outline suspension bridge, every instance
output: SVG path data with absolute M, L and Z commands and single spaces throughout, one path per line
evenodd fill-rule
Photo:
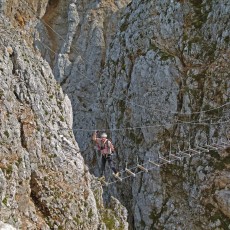
M 176 163 L 177 161 L 181 161 L 186 157 L 194 157 L 203 153 L 208 153 L 211 151 L 223 151 L 230 147 L 230 140 L 221 141 L 220 142 L 202 145 L 202 146 L 198 145 L 193 148 L 190 148 L 183 151 L 179 150 L 179 151 L 173 153 L 170 151 L 167 156 L 163 156 L 160 152 L 156 153 L 157 157 L 154 159 L 149 158 L 146 162 L 140 164 L 137 157 L 137 160 L 136 165 L 130 168 L 127 167 L 127 163 L 125 169 L 119 172 L 119 177 L 114 174 L 113 175 L 114 179 L 111 181 L 104 181 L 102 180 L 101 182 L 103 186 L 109 186 L 114 184 L 118 182 L 123 182 L 127 179 L 133 177 L 131 178 L 136 178 L 138 174 L 144 173 L 148 173 L 152 170 L 158 170 L 164 165 Z

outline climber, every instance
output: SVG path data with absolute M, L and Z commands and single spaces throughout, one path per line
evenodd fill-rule
M 104 174 L 106 161 L 108 160 L 109 165 L 113 172 L 113 176 L 114 174 L 117 178 L 119 175 L 119 173 L 115 168 L 113 164 L 112 157 L 112 151 L 114 151 L 114 148 L 111 142 L 107 139 L 107 135 L 106 133 L 102 133 L 101 136 L 101 138 L 97 138 L 97 131 L 95 131 L 92 136 L 92 140 L 97 144 L 98 149 L 101 154 L 101 174 L 100 178 L 101 180 L 105 179 Z

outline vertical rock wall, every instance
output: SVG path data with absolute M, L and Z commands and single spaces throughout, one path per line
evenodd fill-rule
M 72 131 L 73 120 L 71 102 L 54 78 L 52 71 L 49 65 L 31 46 L 32 35 L 27 30 L 15 25 L 13 19 L 9 18 L 5 13 L 1 15 L 0 59 L 0 134 L 1 138 L 0 149 L 0 215 L 5 227 L 10 225 L 20 229 L 108 229 L 115 228 L 128 229 L 126 218 L 126 209 L 113 197 L 109 208 L 104 207 L 102 199 L 102 192 L 100 184 L 90 175 L 82 157 Z M 5 9 L 10 6 L 13 10 L 13 5 L 5 5 Z
M 119 30 L 114 37 L 110 47 L 107 51 L 106 62 L 101 89 L 101 100 L 103 105 L 107 104 L 104 110 L 110 130 L 121 129 L 111 133 L 119 153 L 117 157 L 121 169 L 127 161 L 130 168 L 134 166 L 138 156 L 139 162 L 144 163 L 149 159 L 157 160 L 159 152 L 167 158 L 170 148 L 174 152 L 201 144 L 223 140 L 227 141 L 229 129 L 229 64 L 228 60 L 229 56 L 229 16 L 230 6 L 228 1 L 218 3 L 214 1 L 141 1 L 135 0 L 127 7 L 119 25 Z M 112 193 L 117 194 L 133 216 L 129 220 L 136 229 L 229 229 L 228 201 L 229 197 L 229 182 L 227 175 L 229 171 L 229 148 L 218 151 L 212 151 L 208 154 L 201 154 L 191 158 L 186 158 L 182 161 L 139 176 L 134 180 L 129 180 L 129 186 L 119 183 L 111 189 Z M 215 182 L 215 177 L 226 178 L 226 183 L 221 187 Z M 205 113 L 198 111 L 214 109 Z M 221 105 L 226 105 L 218 109 L 214 110 Z
M 227 0 L 222 2 L 189 0 L 181 1 L 172 0 L 156 1 L 134 0 L 130 3 L 126 1 L 76 1 L 49 1 L 42 22 L 36 26 L 39 33 L 35 37 L 35 45 L 52 67 L 56 78 L 69 96 L 73 106 L 75 136 L 85 153 L 85 158 L 94 174 L 98 174 L 97 160 L 89 140 L 91 133 L 86 130 L 108 128 L 117 149 L 116 164 L 122 170 L 127 162 L 129 167 L 134 167 L 138 156 L 140 164 L 150 159 L 157 160 L 159 151 L 166 158 L 170 149 L 174 152 L 212 141 L 226 140 L 229 130 L 229 108 L 229 104 L 216 110 L 214 109 L 229 102 L 229 15 L 230 7 Z M 212 151 L 206 155 L 202 154 L 153 171 L 148 174 L 140 174 L 135 180 L 129 179 L 123 183 L 117 183 L 105 190 L 106 195 L 115 194 L 129 209 L 131 228 L 144 229 L 229 229 L 229 148 L 221 151 Z M 198 112 L 209 109 L 209 112 Z
M 98 97 L 100 86 L 99 81 L 105 61 L 105 53 L 116 28 L 118 19 L 123 6 L 124 7 L 130 0 L 106 1 L 92 1 L 76 1 L 60 1 L 52 2 L 48 5 L 46 13 L 43 18 L 44 23 L 38 24 L 39 38 L 36 43 L 43 54 L 53 67 L 55 76 L 65 92 L 68 94 L 73 106 L 74 121 L 73 126 L 74 129 L 85 129 L 81 131 L 74 130 L 76 138 L 84 150 L 88 147 L 88 143 L 91 133 L 85 130 L 96 128 L 95 118 L 101 117 L 98 108 Z M 40 43 L 48 44 L 56 53 L 44 51 L 48 49 Z M 102 123 L 106 122 L 102 117 Z

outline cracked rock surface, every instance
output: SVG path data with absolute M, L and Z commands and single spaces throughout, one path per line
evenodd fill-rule
M 213 143 L 229 142 L 229 114 L 230 83 L 229 68 L 230 48 L 229 44 L 230 18 L 230 1 L 198 0 L 107 0 L 31 1 L 31 6 L 37 13 L 37 18 L 28 8 L 23 8 L 22 1 L 12 0 L 8 2 L 0 0 L 0 8 L 11 21 L 13 28 L 7 28 L 8 34 L 1 37 L 3 46 L 1 57 L 2 62 L 2 89 L 3 105 L 0 119 L 8 121 L 1 124 L 2 146 L 3 159 L 0 173 L 2 205 L 4 212 L 4 222 L 12 224 L 12 211 L 8 211 L 10 205 L 17 208 L 18 194 L 27 194 L 20 203 L 26 212 L 25 223 L 34 221 L 42 224 L 43 228 L 62 226 L 75 229 L 74 220 L 80 227 L 85 216 L 91 217 L 83 226 L 87 228 L 93 223 L 93 227 L 117 229 L 121 226 L 128 228 L 125 222 L 127 213 L 124 207 L 119 205 L 118 200 L 128 209 L 129 229 L 181 229 L 224 230 L 230 228 L 229 205 L 229 156 L 230 152 L 229 147 L 223 147 L 199 154 L 183 155 L 181 160 L 176 160 L 159 168 L 154 168 L 148 173 L 139 173 L 135 179 L 128 179 L 104 189 L 103 197 L 105 201 L 109 202 L 108 209 L 103 209 L 102 200 L 102 190 L 91 191 L 89 187 L 94 187 L 96 183 L 87 170 L 98 177 L 100 156 L 94 150 L 91 141 L 92 129 L 106 129 L 116 148 L 115 163 L 120 170 L 124 169 L 127 163 L 128 168 L 133 168 L 137 162 L 144 164 L 150 160 L 160 163 L 159 154 L 169 160 L 169 153 L 177 154 L 182 151 Z M 56 191 L 56 186 L 63 188 L 61 180 L 68 184 L 66 192 L 72 190 L 88 201 L 85 208 L 80 209 L 84 203 L 80 198 L 65 212 L 55 212 L 67 207 L 55 202 L 57 193 L 47 193 L 49 185 Z M 18 40 L 14 32 L 16 27 L 21 37 L 36 54 L 31 56 L 28 50 L 23 51 L 19 43 L 11 44 L 9 39 Z M 24 186 L 11 179 L 11 174 L 26 181 Z M 27 198 L 35 206 L 28 211 L 24 202 Z M 106 167 L 106 180 L 113 181 L 111 171 Z M 67 199 L 69 204 L 73 201 L 61 190 L 61 200 Z M 108 218 L 115 209 L 118 216 L 112 220 Z M 54 182 L 46 176 L 47 170 L 55 177 Z M 14 9 L 11 15 L 11 7 L 14 3 L 19 10 Z M 73 181 L 78 181 L 80 187 L 74 187 Z M 67 221 L 60 224 L 59 215 Z M 79 152 L 83 155 L 88 168 L 84 164 Z M 54 78 L 63 90 L 64 94 L 56 84 Z M 68 219 L 71 213 L 77 218 Z M 85 174 L 73 173 L 84 170 Z M 35 211 L 41 215 L 31 216 Z M 48 220 L 44 217 L 44 213 L 49 215 Z M 13 151 L 12 159 L 7 157 Z M 83 216 L 78 217 L 79 209 Z M 61 171 L 55 167 L 58 163 Z M 72 173 L 66 172 L 70 168 Z
M 5 18 L 1 16 L 0 63 L 0 75 L 1 79 L 0 88 L 0 134 L 1 138 L 0 149 L 0 210 L 1 220 L 5 223 L 5 227 L 11 225 L 18 229 L 108 229 L 108 224 L 127 230 L 126 210 L 117 200 L 112 209 L 104 206 L 102 198 L 102 189 L 100 185 L 90 173 L 82 158 L 80 150 L 75 140 L 72 130 L 73 123 L 71 102 L 54 78 L 50 65 L 31 47 L 24 38 L 22 33 Z M 109 222 L 111 213 L 113 213 L 113 223 Z M 7 227 L 8 230 L 14 227 Z

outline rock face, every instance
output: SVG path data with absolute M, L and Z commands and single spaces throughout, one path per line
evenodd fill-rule
M 228 0 L 221 1 L 175 0 L 132 0 L 110 0 L 30 1 L 30 10 L 24 8 L 21 1 L 14 0 L 8 2 L 0 0 L 0 10 L 10 18 L 13 27 L 2 30 L 7 32 L 1 39 L 3 47 L 1 57 L 2 94 L 1 123 L 2 148 L 0 177 L 1 183 L 0 193 L 2 200 L 1 212 L 3 222 L 24 227 L 34 228 L 96 229 L 127 229 L 126 210 L 118 200 L 128 208 L 130 229 L 230 229 L 229 202 L 230 191 L 229 178 L 229 147 L 224 147 L 199 154 L 183 155 L 180 161 L 170 157 L 169 153 L 178 154 L 179 150 L 184 150 L 213 143 L 229 142 L 229 92 L 229 56 L 230 6 Z M 148 173 L 141 173 L 137 169 L 133 170 L 137 175 L 135 179 L 129 178 L 120 183 L 115 183 L 104 189 L 104 199 L 111 202 L 106 210 L 102 203 L 102 191 L 85 166 L 74 137 L 78 142 L 90 171 L 98 176 L 99 156 L 94 153 L 90 138 L 93 129 L 106 129 L 116 147 L 116 164 L 120 170 L 134 167 L 137 162 L 145 164 L 149 159 L 160 164 L 159 154 L 172 162 L 159 168 L 155 167 Z M 61 90 L 55 83 L 53 75 L 56 79 L 68 97 Z M 13 14 L 10 13 L 12 4 L 18 6 L 19 11 L 13 8 Z M 106 178 L 111 181 L 111 172 L 107 169 Z M 73 119 L 71 115 L 70 100 L 73 108 Z M 14 35 L 16 25 L 20 33 Z M 24 39 L 30 48 L 25 49 Z M 123 171 L 121 176 L 128 176 Z M 118 199 L 110 198 L 111 194 Z M 13 39 L 13 43 L 9 42 L 9 38 Z
M 8 224 L 0 224 L 6 229 L 12 229 L 10 225 L 20 229 L 116 229 L 128 229 L 126 209 L 114 198 L 109 208 L 103 205 L 101 185 L 89 173 L 88 168 L 85 164 L 73 134 L 72 129 L 73 120 L 71 103 L 67 95 L 63 93 L 61 87 L 56 82 L 49 64 L 32 48 L 30 43 L 32 35 L 28 33 L 26 40 L 25 31 L 18 27 L 7 18 L 7 14 L 2 14 L 0 20 L 1 37 L 0 42 L 0 114 L 1 122 L 0 134 L 1 138 L 0 151 L 0 209 L 1 221 Z
M 1 221 L 0 222 L 0 229 L 3 230 L 15 230 L 17 229 L 8 224 L 6 224 Z
M 75 135 L 81 148 L 85 150 L 88 146 L 89 132 L 81 131 L 77 131 L 80 129 L 89 129 L 96 128 L 96 120 L 100 115 L 98 106 L 98 102 L 100 83 L 100 78 L 105 62 L 106 50 L 111 42 L 114 33 L 116 29 L 118 20 L 123 8 L 131 0 L 93 0 L 87 1 L 83 0 L 79 1 L 74 0 L 70 1 L 58 1 L 49 4 L 41 23 L 37 27 L 39 35 L 36 39 L 35 43 L 45 58 L 53 67 L 55 77 L 69 97 L 73 107 L 73 126 Z M 55 53 L 49 50 L 43 45 L 44 43 L 49 45 Z
M 158 161 L 158 153 L 168 159 L 170 150 L 174 153 L 208 143 L 213 142 L 227 141 L 229 129 L 229 82 L 230 78 L 228 73 L 230 52 L 229 43 L 229 16 L 230 6 L 227 0 L 221 3 L 214 1 L 142 1 L 134 0 L 125 10 L 124 14 L 120 21 L 119 28 L 107 52 L 106 61 L 101 87 L 101 98 L 105 106 L 103 116 L 107 118 L 107 123 L 119 153 L 118 158 L 119 167 L 123 168 L 127 161 L 130 168 L 134 166 L 138 156 L 139 162 L 144 163 L 151 159 Z M 139 176 L 135 180 L 131 180 L 128 187 L 121 184 L 111 189 L 111 194 L 117 194 L 133 216 L 132 222 L 135 229 L 228 229 L 230 225 L 229 212 L 229 187 L 225 181 L 222 188 L 217 182 L 222 178 L 226 181 L 229 173 L 229 148 L 198 155 L 191 158 L 184 157 L 181 161 Z M 132 195 L 132 200 L 128 198 Z
M 69 4 L 68 18 L 66 12 L 65 30 L 61 30 L 56 18 L 55 24 L 49 17 L 49 21 L 60 34 L 65 34 L 65 41 L 60 41 L 58 55 L 53 63 L 56 77 L 70 97 L 73 105 L 75 135 L 85 152 L 84 156 L 92 171 L 98 176 L 97 158 L 91 150 L 93 146 L 89 143 L 90 135 L 86 130 L 99 129 L 107 129 L 117 148 L 116 163 L 120 169 L 124 169 L 126 161 L 129 168 L 135 166 L 137 157 L 140 163 L 145 163 L 149 159 L 158 161 L 158 152 L 167 158 L 170 150 L 176 152 L 208 143 L 226 140 L 229 129 L 229 61 L 229 13 L 230 7 L 228 1 L 217 3 L 213 1 L 147 1 L 133 0 L 130 4 L 115 13 L 116 17 L 113 36 L 102 36 L 105 27 L 100 24 L 96 15 L 100 15 L 101 20 L 109 14 L 108 10 L 101 15 L 101 4 L 95 6 L 93 1 L 84 4 L 85 14 L 81 15 L 79 8 Z M 148 174 L 141 174 L 134 180 L 130 179 L 124 184 L 115 184 L 105 192 L 114 195 L 129 209 L 131 228 L 139 229 L 224 229 L 229 227 L 228 204 L 229 187 L 221 188 L 214 180 L 220 174 L 225 178 L 229 169 L 229 148 L 221 151 L 211 151 L 207 154 L 202 154 L 187 158 L 159 170 L 152 171 Z M 205 199 L 204 190 L 209 198 Z

